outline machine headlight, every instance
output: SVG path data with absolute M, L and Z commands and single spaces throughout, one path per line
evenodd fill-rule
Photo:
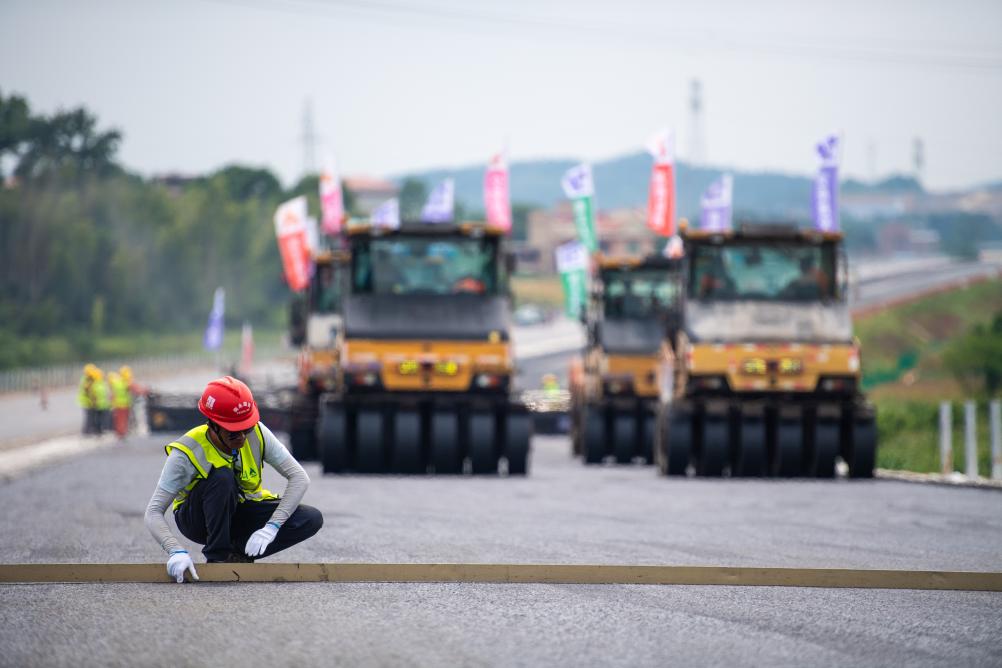
M 787 375 L 791 375 L 800 374 L 804 368 L 801 360 L 797 358 L 783 358 L 779 360 L 778 369 L 780 374 Z
M 742 372 L 747 375 L 765 375 L 767 372 L 767 362 L 762 358 L 751 358 L 744 361 L 742 365 Z

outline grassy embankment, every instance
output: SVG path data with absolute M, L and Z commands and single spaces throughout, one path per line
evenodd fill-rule
M 944 400 L 953 402 L 954 469 L 961 471 L 965 468 L 963 441 L 963 411 L 961 402 L 973 396 L 960 386 L 943 364 L 943 353 L 951 341 L 967 332 L 973 325 L 989 322 L 997 312 L 1002 311 L 1002 281 L 996 280 L 938 294 L 858 318 L 854 328 L 862 343 L 864 383 L 870 397 L 877 404 L 879 437 L 878 467 L 926 472 L 939 471 L 938 420 L 938 403 Z M 979 472 L 984 475 L 990 474 L 990 453 L 986 403 L 978 402 L 978 447 Z

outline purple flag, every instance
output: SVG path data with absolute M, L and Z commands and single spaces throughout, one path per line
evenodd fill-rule
M 715 232 L 721 232 L 730 230 L 732 225 L 732 204 L 733 180 L 731 174 L 725 174 L 719 179 L 711 183 L 701 198 L 701 210 L 700 223 L 703 230 Z
M 430 194 L 421 212 L 421 222 L 438 223 L 452 222 L 454 217 L 454 182 L 453 178 L 447 178 L 435 187 Z
M 218 350 L 222 343 L 223 335 L 225 296 L 225 292 L 222 287 L 218 287 L 214 294 L 213 305 L 203 339 L 203 345 L 206 350 Z
M 400 227 L 399 208 L 399 200 L 395 197 L 379 205 L 371 214 L 371 223 L 373 227 L 381 227 L 387 229 L 396 229 Z
M 838 174 L 838 137 L 833 134 L 817 145 L 816 149 L 821 160 L 821 164 L 815 178 L 812 196 L 814 224 L 817 229 L 826 232 L 835 232 L 839 230 L 838 193 L 839 189 Z

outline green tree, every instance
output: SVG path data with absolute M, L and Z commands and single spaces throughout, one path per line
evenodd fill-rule
M 23 97 L 12 95 L 5 98 L 1 89 L 0 91 L 0 180 L 4 177 L 3 167 L 6 160 L 16 161 L 19 157 L 25 143 L 29 140 L 31 128 L 31 119 L 29 105 Z
M 424 182 L 416 179 L 408 178 L 402 183 L 399 195 L 399 202 L 401 219 L 406 221 L 417 220 L 420 218 L 421 211 L 427 199 L 428 193 L 426 186 Z
M 968 391 L 987 397 L 996 397 L 1002 390 L 1002 312 L 998 312 L 989 325 L 978 324 L 965 335 L 953 341 L 943 355 L 943 362 L 946 367 Z

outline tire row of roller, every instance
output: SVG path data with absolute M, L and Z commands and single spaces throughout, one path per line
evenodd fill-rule
M 326 474 L 360 473 L 365 474 L 456 475 L 460 474 L 525 476 L 528 472 L 528 460 L 532 428 L 529 414 L 523 410 L 502 408 L 491 406 L 479 408 L 466 405 L 422 403 L 410 406 L 389 403 L 328 401 L 320 404 L 316 430 L 317 456 Z
M 800 405 L 733 404 L 725 401 L 704 403 L 682 402 L 664 407 L 659 413 L 655 431 L 655 462 L 661 475 L 683 476 L 693 472 L 699 476 L 833 478 L 836 474 L 837 461 L 840 457 L 847 465 L 849 478 L 868 478 L 873 476 L 877 437 L 873 408 L 863 403 Z

